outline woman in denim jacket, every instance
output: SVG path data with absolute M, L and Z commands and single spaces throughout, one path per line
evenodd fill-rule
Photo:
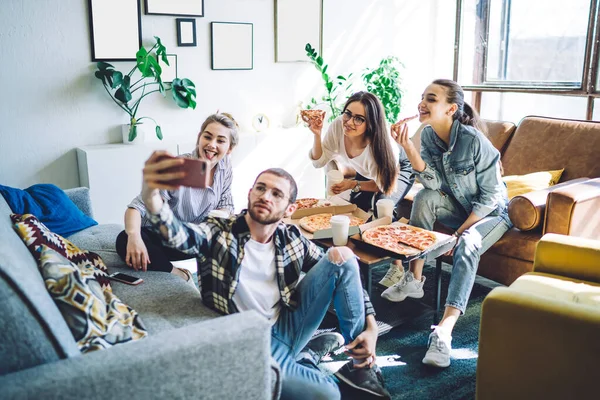
M 512 225 L 508 217 L 506 188 L 501 179 L 500 154 L 481 131 L 477 114 L 465 103 L 463 90 L 455 81 L 440 79 L 432 82 L 425 90 L 418 108 L 420 122 L 427 124 L 422 133 L 420 155 L 410 139 L 406 123 L 399 123 L 392 126 L 391 135 L 404 149 L 424 189 L 415 196 L 410 219 L 412 225 L 429 230 L 433 229 L 434 222 L 438 221 L 454 229 L 458 239 L 455 246 L 448 254 L 453 255 L 453 265 L 445 307 L 444 315 L 429 337 L 429 348 L 423 360 L 424 364 L 440 367 L 450 366 L 451 334 L 458 317 L 465 311 L 475 278 L 480 256 L 500 238 Z M 422 274 L 424 259 L 418 259 L 410 262 L 410 268 L 399 282 L 382 293 L 382 297 L 395 302 L 403 301 L 407 297 L 419 298 L 423 296 L 423 285 L 425 278 Z

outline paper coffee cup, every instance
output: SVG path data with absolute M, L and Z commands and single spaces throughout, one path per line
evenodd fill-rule
M 349 231 L 350 219 L 348 216 L 342 215 L 333 215 L 330 221 L 332 229 L 333 240 L 334 246 L 343 246 L 347 244 Z
M 339 183 L 343 181 L 344 177 L 342 172 L 338 170 L 332 170 L 328 172 L 327 173 L 327 196 L 329 197 L 334 195 L 334 194 L 331 190 L 331 186 L 335 184 Z
M 209 212 L 208 216 L 213 217 L 222 218 L 226 218 L 230 216 L 231 215 L 227 212 L 222 210 L 214 209 Z
M 377 211 L 377 217 L 380 218 L 388 216 L 392 218 L 393 218 L 393 213 L 395 205 L 393 201 L 394 200 L 388 199 L 381 199 L 376 202 Z

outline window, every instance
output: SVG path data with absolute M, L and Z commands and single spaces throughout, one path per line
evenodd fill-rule
M 584 74 L 589 24 L 596 22 L 589 15 L 595 0 L 572 0 L 568 2 L 561 0 L 463 0 L 461 10 L 459 48 L 458 81 L 462 86 L 520 88 L 529 88 L 584 89 Z

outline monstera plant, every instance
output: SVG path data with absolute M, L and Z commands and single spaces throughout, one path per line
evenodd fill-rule
M 155 36 L 156 43 L 148 50 L 142 46 L 136 54 L 136 65 L 126 74 L 115 69 L 113 65 L 105 62 L 98 62 L 95 76 L 102 81 L 104 88 L 115 104 L 128 114 L 130 122 L 128 140 L 132 141 L 136 138 L 138 127 L 144 119 L 152 120 L 156 125 L 155 131 L 158 138 L 162 140 L 163 136 L 161 128 L 154 119 L 147 116 L 138 117 L 138 112 L 141 101 L 149 95 L 158 92 L 165 96 L 169 90 L 173 99 L 179 107 L 196 109 L 196 92 L 194 83 L 188 79 L 175 79 L 170 83 L 164 83 L 161 78 L 162 70 L 158 62 L 159 57 L 165 64 L 169 65 L 165 46 L 162 45 L 160 38 Z

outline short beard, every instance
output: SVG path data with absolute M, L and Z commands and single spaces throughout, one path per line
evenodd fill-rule
M 262 217 L 262 216 L 256 214 L 252 208 L 249 200 L 248 208 L 248 212 L 251 218 L 258 223 L 264 225 L 270 225 L 279 222 L 283 217 L 286 211 L 284 210 L 277 214 L 270 214 L 266 216 Z

